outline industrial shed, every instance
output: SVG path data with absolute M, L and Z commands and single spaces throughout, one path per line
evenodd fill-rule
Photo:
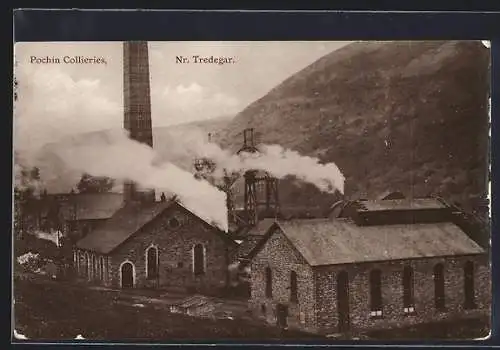
M 352 217 L 294 220 L 278 220 L 267 232 L 251 263 L 251 291 L 250 306 L 254 313 L 268 322 L 282 326 L 326 334 L 339 333 L 396 327 L 451 318 L 467 317 L 489 312 L 490 288 L 490 272 L 488 254 L 445 215 L 447 207 L 435 199 L 361 201 L 351 213 Z

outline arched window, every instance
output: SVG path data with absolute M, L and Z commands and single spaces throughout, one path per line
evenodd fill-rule
M 100 280 L 103 281 L 105 280 L 105 269 L 104 258 L 102 255 L 99 260 L 99 264 Z
M 171 218 L 169 221 L 169 223 L 170 227 L 175 228 L 176 228 L 180 226 L 180 222 L 175 218 Z
M 201 244 L 196 244 L 193 248 L 193 271 L 195 276 L 203 275 L 205 272 L 205 249 L 203 245 Z
M 290 278 L 290 301 L 293 303 L 297 303 L 298 301 L 297 281 L 297 274 L 295 271 L 291 271 Z
M 405 313 L 410 313 L 414 312 L 414 282 L 413 269 L 409 266 L 405 266 L 403 270 L 403 305 Z
M 98 273 L 96 272 L 98 271 L 97 267 L 97 262 L 96 255 L 94 254 L 92 254 L 92 278 L 95 279 L 98 277 Z
M 90 278 L 90 258 L 88 252 L 85 252 L 84 255 L 84 273 L 86 277 Z
M 77 273 L 79 270 L 79 255 L 77 250 L 75 250 L 74 253 L 74 268 Z
M 371 316 L 382 316 L 382 309 L 383 305 L 382 304 L 381 275 L 381 271 L 377 269 L 370 271 L 369 281 L 370 283 L 370 300 Z
M 435 307 L 437 310 L 441 310 L 445 309 L 445 295 L 444 272 L 444 268 L 443 264 L 439 263 L 434 266 L 434 291 Z
M 475 308 L 475 302 L 474 279 L 474 266 L 472 261 L 467 261 L 464 267 L 464 294 L 465 298 L 464 303 L 464 308 L 471 309 Z
M 158 276 L 158 252 L 157 248 L 152 246 L 147 249 L 146 254 L 146 263 L 147 275 L 147 279 L 156 279 Z
M 272 272 L 270 267 L 267 267 L 265 270 L 266 285 L 265 290 L 266 297 L 271 298 L 272 296 Z

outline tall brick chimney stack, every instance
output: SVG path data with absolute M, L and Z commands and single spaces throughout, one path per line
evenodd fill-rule
M 123 47 L 124 91 L 124 127 L 129 133 L 129 138 L 153 147 L 151 111 L 150 84 L 149 70 L 148 43 L 144 41 L 136 41 L 132 42 L 124 42 Z M 139 191 L 136 184 L 132 182 L 128 182 L 124 184 L 124 202 L 137 201 L 155 201 L 155 196 L 154 190 Z

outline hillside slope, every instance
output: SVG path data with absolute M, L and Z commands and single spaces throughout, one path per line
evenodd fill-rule
M 257 140 L 264 143 L 276 143 L 319 158 L 324 162 L 335 162 L 346 176 L 346 195 L 351 198 L 364 197 L 376 197 L 388 190 L 400 190 L 409 195 L 419 196 L 438 194 L 469 207 L 478 205 L 479 197 L 485 197 L 487 169 L 488 131 L 487 102 L 489 88 L 489 51 L 478 42 L 427 42 L 360 42 L 351 44 L 329 54 L 292 76 L 237 115 L 220 134 L 218 141 L 225 146 L 236 150 L 242 143 L 241 131 L 249 126 L 255 128 Z M 300 189 L 288 183 L 280 193 L 284 202 L 326 204 L 335 199 L 320 194 L 312 188 Z

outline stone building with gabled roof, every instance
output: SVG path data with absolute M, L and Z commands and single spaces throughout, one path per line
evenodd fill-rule
M 82 278 L 93 283 L 119 288 L 167 288 L 183 289 L 190 288 L 201 291 L 225 286 L 228 278 L 227 268 L 231 253 L 237 245 L 220 229 L 208 223 L 176 201 L 172 200 L 163 202 L 128 202 L 121 208 L 105 223 L 77 242 L 74 254 L 76 272 Z
M 407 200 L 359 201 L 343 217 L 278 221 L 273 224 L 256 248 L 251 264 L 251 296 L 249 303 L 254 313 L 270 323 L 325 334 L 352 332 L 396 327 L 451 318 L 471 317 L 489 313 L 491 295 L 489 259 L 487 252 L 450 220 L 449 208 L 437 199 Z

